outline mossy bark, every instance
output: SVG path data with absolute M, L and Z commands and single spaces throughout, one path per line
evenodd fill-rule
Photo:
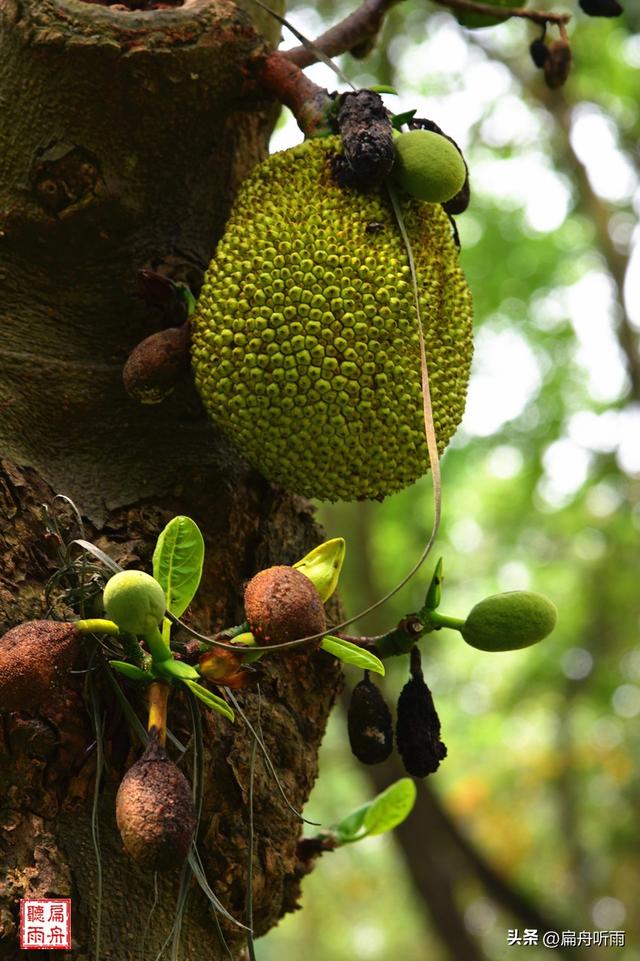
M 240 620 L 243 581 L 267 565 L 293 562 L 319 538 L 308 504 L 269 485 L 247 466 L 206 420 L 190 383 L 157 408 L 139 407 L 123 393 L 120 370 L 132 346 L 155 329 L 135 291 L 136 270 L 149 265 L 197 285 L 225 221 L 237 184 L 264 153 L 275 110 L 247 87 L 246 60 L 261 49 L 262 39 L 247 15 L 225 0 L 193 0 L 170 10 L 130 11 L 77 0 L 0 0 L 0 84 L 3 107 L 0 119 L 0 268 L 3 337 L 0 346 L 0 631 L 46 614 L 45 585 L 59 563 L 57 541 L 45 528 L 42 507 L 57 491 L 73 497 L 86 519 L 87 535 L 124 565 L 148 567 L 156 535 L 177 512 L 193 516 L 205 534 L 207 557 L 202 587 L 190 617 L 198 627 L 211 631 Z M 97 757 L 83 674 L 77 674 L 39 714 L 3 714 L 0 729 L 0 781 L 2 848 L 0 875 L 0 958 L 27 957 L 17 949 L 16 928 L 19 897 L 70 896 L 73 900 L 74 961 L 95 956 L 97 875 L 91 837 L 91 809 Z M 153 878 L 126 859 L 115 827 L 114 796 L 123 773 L 141 751 L 105 685 L 97 683 L 105 735 L 106 771 L 99 800 L 103 882 L 101 961 L 155 957 L 173 921 L 178 879 L 176 872 L 160 879 L 159 898 L 143 955 L 140 944 L 153 899 Z M 294 806 L 302 806 L 317 774 L 317 750 L 340 677 L 332 658 L 318 651 L 267 660 L 261 682 L 261 721 L 268 748 Z M 241 920 L 245 914 L 249 737 L 242 726 L 205 712 L 205 795 L 199 843 L 209 881 L 221 901 Z M 256 932 L 267 931 L 298 899 L 300 866 L 295 855 L 299 829 L 259 759 L 256 768 L 254 890 Z M 225 958 L 206 900 L 193 887 L 179 951 L 182 961 Z M 190 736 L 185 705 L 173 697 L 169 724 L 184 743 Z M 64 538 L 77 536 L 72 514 L 61 511 Z M 257 694 L 240 695 L 250 717 L 256 718 Z M 142 717 L 145 706 L 134 687 L 124 687 Z M 226 928 L 234 957 L 241 957 L 240 941 Z M 278 29 L 265 22 L 258 27 L 275 39 Z M 181 764 L 190 770 L 190 751 Z

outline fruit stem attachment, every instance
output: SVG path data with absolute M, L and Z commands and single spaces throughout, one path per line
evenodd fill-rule
M 146 643 L 154 661 L 161 663 L 172 657 L 172 653 L 170 648 L 163 638 L 157 626 L 155 626 L 151 629 L 146 631 L 142 636 Z
M 425 612 L 426 616 L 436 630 L 443 627 L 448 627 L 459 631 L 463 626 L 466 619 L 448 616 L 436 611 Z
M 112 620 L 94 618 L 96 619 L 83 619 L 72 622 L 74 627 L 81 633 L 105 634 L 113 636 L 119 636 L 120 632 L 118 627 Z
M 120 639 L 128 660 L 139 666 L 143 666 L 148 657 L 142 648 L 135 635 L 129 632 L 121 632 Z
M 154 681 L 149 685 L 148 698 L 149 708 L 147 728 L 150 734 L 155 730 L 159 745 L 164 746 L 166 741 L 167 727 L 167 715 L 169 688 L 169 684 L 163 681 Z

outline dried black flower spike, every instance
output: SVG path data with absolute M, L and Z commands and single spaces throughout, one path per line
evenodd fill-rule
M 392 720 L 390 711 L 379 688 L 374 685 L 369 677 L 369 672 L 365 671 L 363 680 L 358 683 L 353 690 L 348 711 L 348 732 L 351 749 L 356 758 L 366 764 L 375 764 L 386 760 L 392 751 L 393 741 Z
M 419 649 L 414 645 L 410 657 L 410 665 L 411 677 L 400 693 L 397 708 L 396 738 L 398 749 L 407 772 L 416 777 L 424 777 L 438 769 L 440 763 L 447 755 L 447 748 L 440 739 L 441 726 L 434 704 L 432 696 L 423 676 Z
M 545 63 L 549 56 L 548 48 L 543 37 L 539 37 L 533 40 L 529 48 L 531 57 L 536 67 L 543 70 Z

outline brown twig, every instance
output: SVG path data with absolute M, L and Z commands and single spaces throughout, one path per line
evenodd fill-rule
M 346 52 L 369 47 L 379 33 L 388 11 L 401 0 L 363 0 L 360 6 L 344 19 L 327 30 L 313 41 L 313 46 L 329 57 L 334 57 Z M 477 13 L 504 20 L 515 18 L 527 19 L 542 26 L 551 23 L 558 25 L 563 36 L 565 24 L 571 19 L 571 14 L 532 10 L 521 8 L 506 8 L 469 0 L 434 0 L 438 5 L 464 12 Z M 283 53 L 285 57 L 302 69 L 319 61 L 313 50 L 301 45 Z
M 296 64 L 292 62 L 284 53 L 273 51 L 267 55 L 256 59 L 252 65 L 257 82 L 264 93 L 273 97 L 291 109 L 300 127 L 307 136 L 312 135 L 325 121 L 327 110 L 331 104 L 331 100 L 326 90 L 309 79 Z
M 527 19 L 537 24 L 544 25 L 551 23 L 558 25 L 563 33 L 565 24 L 571 19 L 571 15 L 566 13 L 556 13 L 549 11 L 539 11 L 521 8 L 507 8 L 494 6 L 488 3 L 474 2 L 474 0 L 433 0 L 439 5 L 455 11 L 480 14 L 484 14 L 496 19 L 505 20 L 512 18 L 518 18 Z
M 330 28 L 313 41 L 314 46 L 330 57 L 365 46 L 374 41 L 381 28 L 388 10 L 401 0 L 363 0 L 360 6 L 344 19 Z M 312 51 L 304 46 L 298 46 L 284 53 L 287 58 L 301 68 L 307 67 L 319 61 Z

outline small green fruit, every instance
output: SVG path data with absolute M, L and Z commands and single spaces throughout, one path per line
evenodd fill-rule
M 137 635 L 144 635 L 156 628 L 164 615 L 166 608 L 166 598 L 161 585 L 150 575 L 142 571 L 120 571 L 108 581 L 103 594 L 103 602 L 107 616 L 117 624 L 120 629 Z
M 557 621 L 557 609 L 549 599 L 539 593 L 517 591 L 489 596 L 474 606 L 460 630 L 465 641 L 471 646 L 484 651 L 501 651 L 521 649 L 541 641 L 553 631 Z
M 455 146 L 445 137 L 432 131 L 422 130 L 412 130 L 401 134 L 395 140 L 396 156 L 392 175 L 397 184 L 413 197 L 432 203 L 444 203 L 456 195 L 462 187 L 466 178 L 466 169 L 462 156 Z
M 506 22 L 506 18 L 495 17 L 464 11 L 460 11 L 455 14 L 459 23 L 465 27 L 473 29 L 493 26 Z M 516 8 L 526 6 L 527 0 L 495 0 L 491 0 L 492 6 L 507 8 Z

